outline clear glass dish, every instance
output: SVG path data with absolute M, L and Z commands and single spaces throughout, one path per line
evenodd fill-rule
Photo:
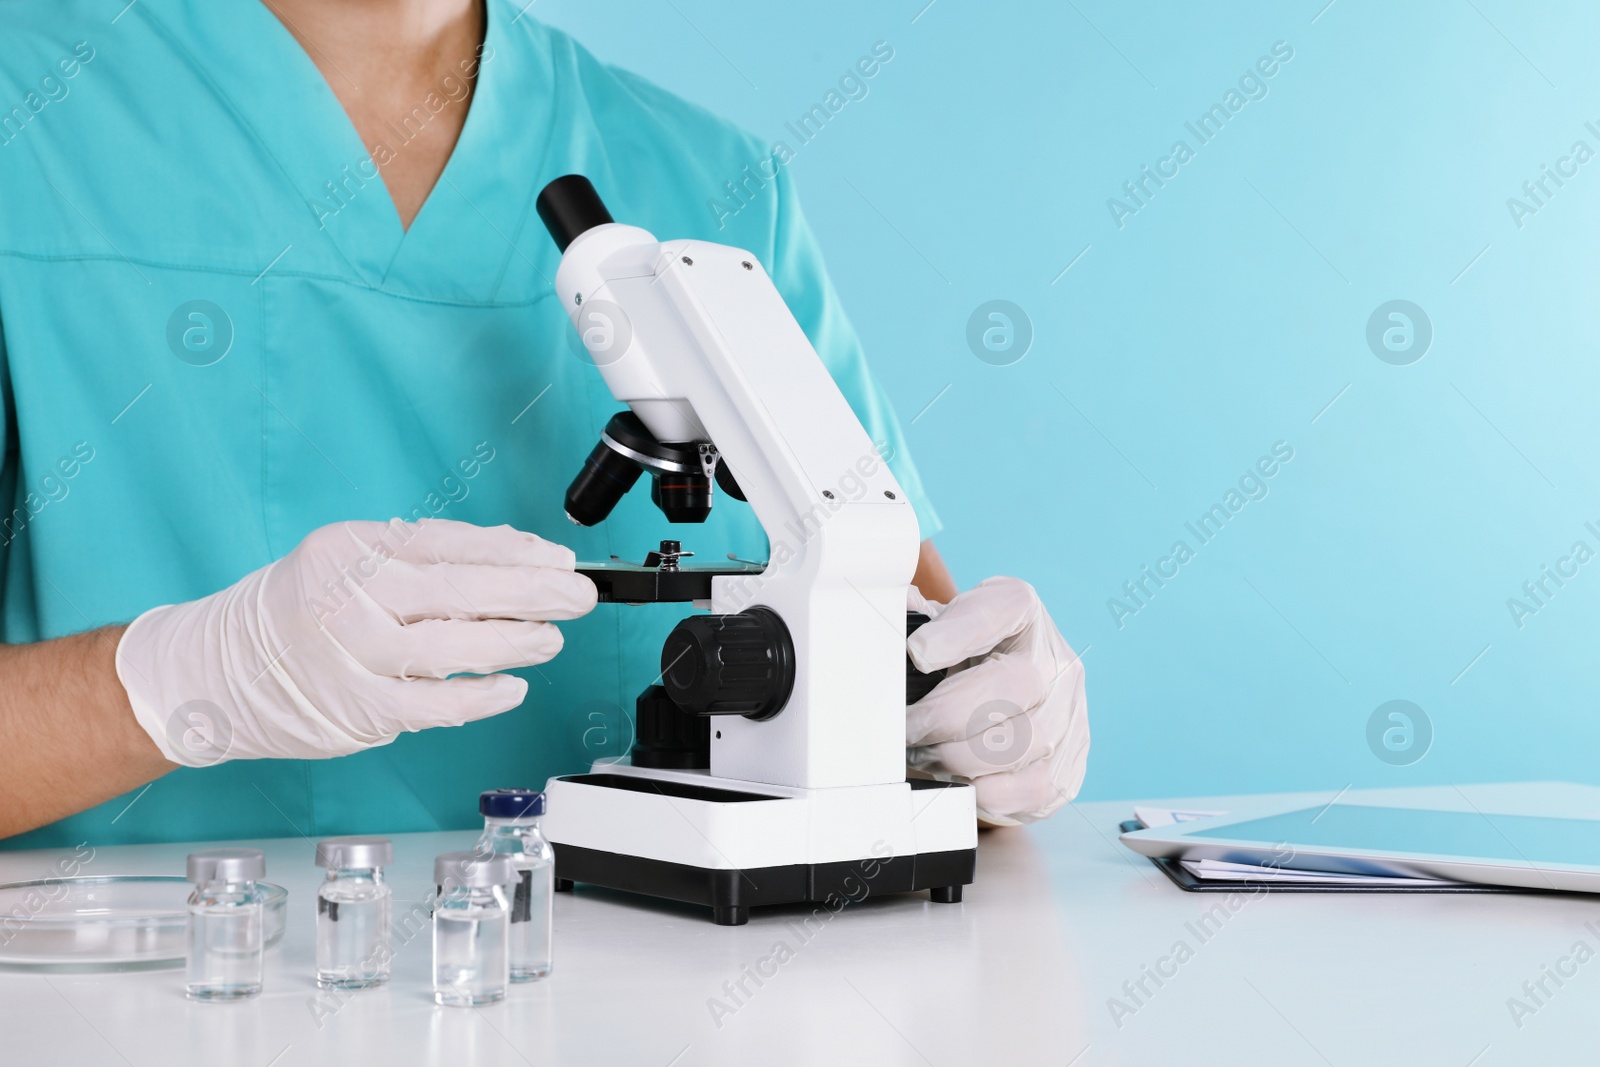
M 0 884 L 0 966 L 109 970 L 163 965 L 183 960 L 186 950 L 187 899 L 193 888 L 185 878 L 160 876 L 62 877 Z M 285 926 L 287 890 L 275 884 L 262 882 L 265 899 L 265 946 L 270 948 L 282 939 Z

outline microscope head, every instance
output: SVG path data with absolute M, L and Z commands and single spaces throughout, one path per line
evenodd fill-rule
M 651 499 L 671 523 L 703 523 L 713 507 L 713 481 L 736 499 L 745 499 L 711 441 L 660 442 L 633 411 L 624 411 L 613 416 L 565 495 L 567 517 L 577 525 L 592 526 L 605 519 L 645 471 L 652 475 Z M 568 175 L 550 182 L 536 199 L 536 209 L 559 250 L 564 253 L 575 240 L 590 229 L 615 222 L 591 183 L 583 175 Z

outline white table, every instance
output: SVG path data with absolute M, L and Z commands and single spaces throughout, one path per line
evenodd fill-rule
M 267 851 L 269 878 L 290 888 L 290 918 L 284 942 L 268 954 L 264 995 L 241 1005 L 199 1005 L 184 1000 L 181 969 L 96 976 L 0 972 L 0 1064 L 175 1065 L 432 1064 L 842 1065 L 1071 1064 L 1476 1064 L 1594 1062 L 1600 957 L 1588 961 L 1517 1027 L 1506 1004 L 1581 941 L 1600 953 L 1600 900 L 1581 896 L 1272 894 L 1250 899 L 1204 942 L 1189 927 L 1223 898 L 1180 892 L 1149 864 L 1116 844 L 1117 823 L 1131 814 L 1126 802 L 1077 804 L 1041 826 L 984 834 L 975 884 L 960 905 L 933 905 L 921 894 L 853 905 L 805 939 L 796 931 L 806 909 L 757 910 L 744 928 L 715 928 L 705 912 L 589 889 L 556 898 L 556 972 L 546 981 L 514 988 L 507 1003 L 476 1010 L 436 1008 L 429 995 L 430 946 L 425 935 L 401 948 L 390 987 L 356 994 L 318 1025 L 313 978 L 315 870 L 310 843 L 297 839 L 251 842 Z M 399 896 L 416 899 L 426 890 L 435 853 L 469 846 L 474 834 L 399 836 L 392 876 Z M 90 869 L 110 873 L 180 873 L 189 844 L 100 848 Z M 1194 954 L 1117 1025 L 1108 1006 L 1181 939 Z M 741 1004 L 724 991 L 780 942 L 794 953 Z M 1542 802 L 1600 814 L 1600 788 L 1549 785 Z M 52 853 L 0 853 L 0 880 L 39 876 Z M 1511 795 L 1505 787 L 1479 786 L 1464 791 L 1487 810 Z M 1462 794 L 1448 788 L 1409 792 L 1431 802 L 1460 804 Z M 1238 807 L 1244 798 L 1186 799 L 1182 806 Z M 737 1009 L 714 1021 L 711 998 Z

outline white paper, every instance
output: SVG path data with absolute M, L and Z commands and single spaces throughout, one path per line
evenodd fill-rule
M 1178 823 L 1194 821 L 1198 819 L 1229 814 L 1222 811 L 1205 811 L 1159 808 L 1137 805 L 1134 809 L 1135 818 L 1147 828 L 1171 825 Z
M 1446 880 L 1392 876 L 1381 876 L 1296 869 L 1206 859 L 1178 861 L 1195 876 L 1206 881 L 1246 881 L 1317 885 L 1382 885 L 1447 886 L 1463 884 Z M 1229 814 L 1224 811 L 1176 809 L 1136 806 L 1134 810 L 1135 817 L 1147 828 L 1173 825 Z

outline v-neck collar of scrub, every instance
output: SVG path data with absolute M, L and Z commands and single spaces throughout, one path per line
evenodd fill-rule
M 320 231 L 363 284 L 397 294 L 467 303 L 490 302 L 512 256 L 526 257 L 514 243 L 521 235 L 553 124 L 555 82 L 547 41 L 542 34 L 527 34 L 537 47 L 512 39 L 509 23 L 517 17 L 509 0 L 486 0 L 485 38 L 474 91 L 464 126 L 444 170 L 409 228 L 405 229 L 370 154 L 327 79 L 292 33 L 261 0 L 145 0 L 135 9 L 188 54 L 276 163 Z

